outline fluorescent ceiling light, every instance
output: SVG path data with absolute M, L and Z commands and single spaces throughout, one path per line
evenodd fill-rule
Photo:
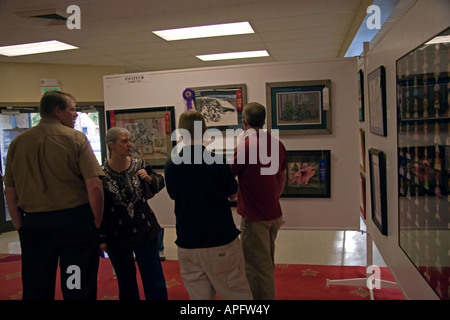
M 10 56 L 8 57 L 34 54 L 50 52 L 61 51 L 65 50 L 78 49 L 77 47 L 60 42 L 56 40 L 49 41 L 39 42 L 34 43 L 22 44 L 18 45 L 4 46 L 0 47 L 0 55 Z
M 211 37 L 244 34 L 254 33 L 254 31 L 248 22 L 239 22 L 235 23 L 231 23 L 211 25 L 192 27 L 173 29 L 155 31 L 151 31 L 159 36 L 168 41 Z
M 201 55 L 197 55 L 196 57 L 204 61 L 224 60 L 231 59 L 251 58 L 258 57 L 264 57 L 269 56 L 268 52 L 265 50 L 261 50 L 257 51 L 236 52 L 226 53 L 213 54 Z
M 450 41 L 450 35 L 446 35 L 444 36 L 438 36 L 434 38 L 426 43 L 424 44 L 428 45 L 435 44 L 440 44 L 449 43 Z

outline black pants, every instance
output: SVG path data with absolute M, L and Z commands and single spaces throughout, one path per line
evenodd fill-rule
M 22 225 L 19 231 L 22 254 L 22 272 L 23 300 L 53 300 L 55 296 L 55 287 L 57 268 L 59 259 L 61 279 L 61 289 L 65 300 L 95 300 L 97 293 L 97 276 L 99 261 L 97 235 L 97 230 L 94 223 L 94 216 L 88 204 L 76 208 L 52 212 L 34 213 L 25 214 Z

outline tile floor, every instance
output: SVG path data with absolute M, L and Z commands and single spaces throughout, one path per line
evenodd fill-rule
M 362 266 L 366 265 L 366 234 L 359 231 L 328 231 L 306 230 L 287 230 L 281 229 L 276 240 L 275 263 L 292 264 L 342 265 L 357 266 Z M 21 254 L 20 245 L 17 232 L 13 231 L 0 234 L 0 253 L 8 253 Z M 177 259 L 177 249 L 174 243 L 176 236 L 174 228 L 165 228 L 165 236 L 164 240 L 165 250 L 165 255 L 167 259 Z M 375 245 L 373 243 L 373 264 L 380 266 L 386 266 L 382 258 Z

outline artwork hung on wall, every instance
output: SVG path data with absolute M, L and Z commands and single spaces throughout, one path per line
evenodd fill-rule
M 450 50 L 450 43 L 441 41 L 450 35 L 450 27 L 443 32 L 397 60 L 396 65 L 397 98 L 398 182 L 399 245 L 414 265 L 441 299 L 449 300 L 450 261 L 448 247 L 450 240 L 450 217 L 449 212 L 450 194 L 450 123 L 449 118 L 450 96 L 450 81 L 448 65 Z
M 365 158 L 366 160 L 365 151 L 365 132 L 361 127 L 359 130 L 360 152 L 360 170 L 363 172 L 365 172 Z
M 234 130 L 243 129 L 242 118 L 242 112 L 243 108 L 247 102 L 247 93 L 246 84 L 233 84 L 229 85 L 225 85 L 206 87 L 202 87 L 190 88 L 194 93 L 194 106 L 197 111 L 201 112 L 205 119 L 208 131 L 204 135 L 204 143 L 208 150 L 223 154 L 227 159 L 231 157 L 237 144 L 237 138 L 227 137 L 226 130 Z M 212 136 L 210 132 L 215 129 L 221 131 L 221 136 L 217 135 Z
M 358 104 L 359 116 L 359 121 L 361 122 L 365 120 L 364 100 L 364 74 L 362 70 L 360 69 L 359 68 L 358 75 L 358 98 L 359 106 Z
M 234 84 L 230 85 L 226 85 L 206 87 L 189 88 L 194 92 L 194 103 L 195 109 L 202 113 L 205 119 L 208 128 L 217 128 L 221 130 L 242 128 L 242 110 L 247 102 L 247 95 L 246 84 Z
M 281 197 L 300 198 L 331 198 L 331 155 L 330 150 L 313 150 L 303 151 L 286 151 L 287 163 L 286 176 L 287 174 L 286 184 Z
M 332 103 L 331 94 L 331 80 L 320 80 L 316 81 L 305 81 L 283 82 L 266 83 L 267 115 L 267 129 L 278 129 L 280 135 L 300 135 L 323 134 L 332 134 L 332 126 L 331 107 Z
M 372 72 L 368 76 L 368 82 L 369 104 L 369 115 L 370 131 L 375 134 L 383 136 L 387 136 L 386 101 L 386 82 L 385 69 L 383 65 Z
M 365 176 L 361 171 L 360 174 L 360 213 L 364 220 L 366 219 L 366 181 Z
M 111 110 L 107 112 L 107 124 L 108 128 L 115 127 L 122 127 L 126 129 L 131 133 L 132 149 L 132 156 L 138 158 L 142 158 L 154 168 L 163 168 L 171 153 L 172 149 L 175 145 L 175 141 L 171 141 L 171 137 L 172 133 L 175 129 L 175 113 L 173 105 L 166 107 L 157 107 L 136 109 L 116 110 Z
M 371 148 L 369 152 L 370 184 L 371 188 L 371 199 L 372 219 L 375 224 L 383 235 L 387 235 L 387 200 L 386 177 L 386 162 L 384 152 Z

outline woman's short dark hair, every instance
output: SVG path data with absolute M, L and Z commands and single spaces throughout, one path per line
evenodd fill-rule
M 68 98 L 72 99 L 75 103 L 75 98 L 71 95 L 67 93 L 60 91 L 47 91 L 42 97 L 40 101 L 39 110 L 41 117 L 47 116 L 52 114 L 55 108 L 58 106 L 63 110 L 67 108 L 69 104 Z

